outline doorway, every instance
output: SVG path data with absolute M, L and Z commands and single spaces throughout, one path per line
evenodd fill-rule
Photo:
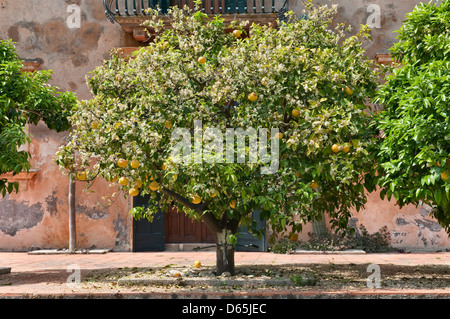
M 176 208 L 171 208 L 166 212 L 159 210 L 151 223 L 147 219 L 133 220 L 133 240 L 132 251 L 136 252 L 153 251 L 162 251 L 166 250 L 166 243 L 170 244 L 183 243 L 214 244 L 215 240 L 213 233 L 207 227 L 205 223 L 193 220 L 183 212 L 178 212 Z M 260 238 L 249 232 L 247 227 L 239 227 L 238 241 L 236 247 L 236 251 L 267 251 L 265 235 Z M 139 195 L 133 198 L 133 207 L 139 206 L 158 205 L 147 195 L 143 196 Z M 253 219 L 257 224 L 258 229 L 262 229 L 266 227 L 266 221 L 260 219 L 260 212 L 256 210 L 253 214 Z

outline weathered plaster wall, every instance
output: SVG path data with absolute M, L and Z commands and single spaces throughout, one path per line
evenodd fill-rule
M 0 0 L 0 38 L 15 40 L 18 53 L 22 59 L 38 59 L 41 63 L 40 69 L 50 69 L 54 72 L 51 84 L 56 85 L 63 91 L 69 90 L 76 93 L 78 98 L 86 100 L 90 96 L 85 79 L 86 75 L 108 57 L 111 49 L 123 46 L 137 46 L 137 43 L 116 24 L 112 24 L 105 17 L 102 1 L 94 0 L 59 1 L 51 0 L 34 0 L 30 1 Z M 26 250 L 31 247 L 50 248 L 67 248 L 69 236 L 68 231 L 68 179 L 52 162 L 56 151 L 66 133 L 56 133 L 51 131 L 43 124 L 29 127 L 33 138 L 28 148 L 32 155 L 32 168 L 39 171 L 32 180 L 20 180 L 20 192 L 0 200 L 0 250 Z M 129 202 L 121 197 L 110 207 L 103 206 L 102 196 L 112 194 L 114 190 L 104 181 L 97 181 L 91 189 L 96 193 L 87 193 L 83 191 L 84 183 L 77 182 L 76 204 L 77 212 L 77 247 L 82 248 L 89 248 L 95 245 L 98 248 L 113 248 L 117 250 L 129 250 L 131 245 L 131 220 L 128 214 Z M 80 5 L 80 28 L 69 28 L 67 21 L 73 11 L 66 12 L 70 4 Z
M 52 83 L 64 90 L 74 91 L 80 99 L 86 99 L 90 96 L 85 80 L 86 75 L 107 58 L 110 50 L 116 47 L 131 47 L 139 45 L 116 24 L 112 24 L 106 20 L 101 0 L 0 0 L 0 39 L 12 39 L 16 42 L 19 55 L 25 59 L 38 59 L 42 64 L 40 68 L 54 70 Z M 20 192 L 0 199 L 0 250 L 26 250 L 31 247 L 50 248 L 64 248 L 68 246 L 68 208 L 67 204 L 68 180 L 52 162 L 55 152 L 65 133 L 55 134 L 41 124 L 29 128 L 34 137 L 29 149 L 33 157 L 31 166 L 39 171 L 33 179 L 20 181 Z M 102 196 L 114 192 L 105 181 L 97 181 L 91 189 L 96 193 L 82 192 L 83 184 L 78 181 L 76 198 L 77 212 L 78 247 L 89 248 L 94 245 L 99 248 L 114 248 L 118 250 L 130 250 L 133 223 L 128 214 L 130 203 L 121 197 L 110 207 L 102 207 Z M 365 226 L 369 232 L 374 232 L 386 225 L 391 232 L 393 246 L 416 249 L 439 249 L 450 246 L 450 238 L 428 214 L 427 208 L 410 206 L 400 209 L 391 202 L 383 201 L 375 193 L 370 195 L 365 210 L 354 214 L 353 224 Z M 357 30 L 360 24 L 365 24 L 372 12 L 367 12 L 368 5 L 377 4 L 380 8 L 380 27 L 372 30 L 373 42 L 366 44 L 368 58 L 373 58 L 376 53 L 386 53 L 395 40 L 395 31 L 400 27 L 406 13 L 411 11 L 419 1 L 403 0 L 368 1 L 364 0 L 336 0 L 338 7 L 337 22 L 348 22 Z M 71 3 L 81 7 L 81 19 L 80 28 L 68 28 L 67 19 L 72 13 L 66 10 Z M 301 0 L 290 0 L 290 8 L 301 15 Z M 307 224 L 300 238 L 307 239 L 311 226 Z
M 378 231 L 386 225 L 391 235 L 391 243 L 393 247 L 402 248 L 409 251 L 427 251 L 444 250 L 450 248 L 450 237 L 435 219 L 429 215 L 432 208 L 426 205 L 421 206 L 409 205 L 400 209 L 396 204 L 395 200 L 381 200 L 378 192 L 374 192 L 368 196 L 368 201 L 364 210 L 353 213 L 353 221 L 357 226 L 364 225 L 370 234 Z
M 392 246 L 410 251 L 450 249 L 450 237 L 437 222 L 434 218 L 429 216 L 430 207 L 417 207 L 410 205 L 401 209 L 395 205 L 395 201 L 380 200 L 378 191 L 369 195 L 365 209 L 359 212 L 353 212 L 352 224 L 358 227 L 362 225 L 371 233 L 379 231 L 385 225 L 391 234 L 391 242 Z M 376 54 L 389 53 L 389 49 L 396 41 L 397 34 L 394 32 L 401 27 L 407 13 L 411 12 L 420 1 L 406 0 L 336 0 L 332 3 L 339 5 L 335 23 L 345 23 L 352 26 L 354 33 L 358 32 L 360 25 L 379 22 L 379 25 L 372 27 L 371 34 L 373 41 L 365 42 L 366 55 L 373 60 Z M 300 17 L 304 8 L 302 0 L 289 0 L 289 9 L 293 10 Z M 302 242 L 309 239 L 308 232 L 312 232 L 311 224 L 307 224 L 299 237 Z M 379 20 L 373 15 L 375 6 L 379 6 Z M 332 1 L 314 1 L 314 3 L 324 3 L 331 6 Z
M 366 24 L 375 24 L 372 28 L 371 35 L 374 41 L 365 43 L 366 52 L 368 57 L 373 58 L 378 53 L 387 53 L 392 44 L 396 42 L 397 35 L 394 31 L 398 30 L 405 19 L 406 14 L 412 11 L 416 5 L 422 2 L 417 0 L 336 0 L 332 1 L 326 0 L 312 0 L 316 4 L 324 3 L 330 6 L 334 3 L 338 6 L 338 12 L 335 23 L 345 23 L 352 26 L 354 33 L 358 32 L 361 25 Z M 294 11 L 297 15 L 301 15 L 304 8 L 304 0 L 289 0 L 289 9 Z M 377 13 L 379 8 L 379 20 Z M 427 4 L 428 1 L 421 1 Z M 435 3 L 440 3 L 440 0 Z

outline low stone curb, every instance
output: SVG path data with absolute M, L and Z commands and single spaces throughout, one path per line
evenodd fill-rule
M 143 293 L 127 292 L 97 293 L 58 293 L 54 294 L 48 293 L 34 293 L 30 294 L 24 293 L 4 293 L 0 294 L 0 299 L 161 299 L 171 300 L 176 299 L 180 300 L 199 299 L 264 299 L 266 298 L 291 300 L 296 299 L 450 299 L 450 292 L 433 292 L 427 291 L 423 292 L 417 291 L 374 291 L 333 292 L 327 291 L 317 292 L 319 291 L 294 291 L 260 292 L 251 293 L 241 292 L 234 292 L 230 293 L 224 292 L 212 292 L 208 293 L 198 292 L 156 293 L 155 292 Z
M 51 249 L 45 250 L 46 249 L 42 250 L 29 251 L 27 255 L 44 255 L 65 254 L 105 254 L 110 251 L 106 249 L 93 249 L 91 250 L 87 249 L 77 250 L 73 252 L 71 252 L 68 250 L 63 250 Z
M 227 279 L 205 278 L 129 278 L 124 278 L 117 281 L 118 286 L 128 286 L 132 285 L 145 286 L 164 286 L 168 285 L 191 286 L 211 286 L 215 287 L 232 286 L 254 287 L 257 286 L 294 286 L 294 283 L 290 279 L 282 278 L 260 279 Z
M 301 250 L 296 250 L 291 253 L 296 254 L 316 254 L 314 255 L 321 254 L 332 254 L 343 255 L 347 254 L 352 255 L 365 254 L 367 253 L 363 250 L 351 249 L 347 250 L 341 251 L 321 251 Z

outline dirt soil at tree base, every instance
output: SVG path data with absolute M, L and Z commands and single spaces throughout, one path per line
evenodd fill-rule
M 418 266 L 380 265 L 378 270 L 368 268 L 369 264 L 330 264 L 289 265 L 261 265 L 237 266 L 235 276 L 215 276 L 213 267 L 201 267 L 168 265 L 164 267 L 146 268 L 124 268 L 89 270 L 81 271 L 81 281 L 77 283 L 67 284 L 69 272 L 61 270 L 45 270 L 33 272 L 19 272 L 0 275 L 0 297 L 16 297 L 20 295 L 29 298 L 48 298 L 75 295 L 113 297 L 144 294 L 167 295 L 167 298 L 173 298 L 174 294 L 190 296 L 201 295 L 211 298 L 215 296 L 252 296 L 256 298 L 275 295 L 282 296 L 311 296 L 318 295 L 363 296 L 376 299 L 381 295 L 430 296 L 434 298 L 450 298 L 450 267 L 446 265 L 424 265 Z M 291 280 L 292 284 L 288 286 L 279 286 L 271 285 L 272 279 L 288 282 Z M 201 284 L 182 284 L 188 279 L 203 280 Z M 245 285 L 226 284 L 232 280 L 244 281 Z M 379 269 L 379 288 L 369 285 L 375 285 Z M 253 284 L 261 279 L 270 284 Z M 207 284 L 219 280 L 223 283 L 219 285 Z M 142 284 L 142 280 L 150 280 L 151 284 Z M 120 283 L 125 279 L 129 279 L 128 284 Z M 133 280 L 140 280 L 134 284 Z

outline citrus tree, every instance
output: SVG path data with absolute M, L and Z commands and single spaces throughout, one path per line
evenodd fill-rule
M 417 205 L 424 203 L 433 206 L 432 213 L 445 229 L 450 232 L 450 106 L 450 1 L 446 0 L 439 5 L 433 4 L 420 4 L 408 15 L 398 34 L 399 41 L 391 49 L 393 56 L 402 65 L 395 69 L 379 92 L 377 102 L 384 106 L 384 111 L 379 113 L 375 122 L 382 135 L 377 160 L 379 164 L 379 182 L 382 197 L 394 197 L 399 205 L 413 204 Z
M 353 208 L 360 209 L 366 201 L 365 190 L 373 190 L 374 160 L 369 156 L 376 130 L 369 128 L 370 117 L 364 112 L 366 99 L 373 98 L 378 81 L 361 45 L 368 36 L 368 28 L 353 36 L 346 36 L 348 29 L 343 25 L 329 28 L 337 7 L 315 7 L 308 4 L 308 19 L 298 19 L 291 13 L 287 22 L 277 27 L 250 25 L 245 22 L 226 24 L 220 16 L 209 18 L 201 12 L 172 8 L 168 14 L 172 27 L 166 29 L 157 12 L 153 10 L 147 24 L 154 33 L 154 41 L 137 52 L 133 59 L 124 59 L 114 55 L 94 71 L 87 81 L 94 98 L 79 102 L 71 122 L 76 127 L 69 142 L 58 151 L 57 161 L 64 168 L 71 164 L 81 180 L 92 181 L 100 175 L 115 184 L 128 196 L 151 194 L 155 202 L 146 209 L 137 206 L 131 211 L 135 218 L 151 218 L 157 209 L 175 205 L 191 217 L 203 221 L 215 235 L 217 247 L 217 273 L 234 272 L 234 249 L 239 225 L 252 225 L 252 212 L 257 209 L 275 231 L 300 231 L 304 223 L 320 217 L 324 211 L 328 213 L 334 228 L 345 228 Z
M 49 86 L 47 82 L 51 77 L 51 71 L 41 71 L 30 73 L 22 72 L 23 64 L 16 52 L 14 45 L 11 41 L 1 40 L 0 45 L 0 174 L 11 173 L 15 175 L 23 171 L 28 171 L 30 167 L 30 152 L 18 150 L 21 146 L 30 141 L 30 136 L 25 127 L 26 123 L 35 124 L 43 120 L 49 128 L 58 131 L 67 130 L 70 126 L 67 117 L 76 100 L 72 93 L 58 93 L 56 87 Z M 18 191 L 19 186 L 17 182 L 10 182 L 3 176 L 0 180 L 0 193 L 4 196 L 14 190 Z

